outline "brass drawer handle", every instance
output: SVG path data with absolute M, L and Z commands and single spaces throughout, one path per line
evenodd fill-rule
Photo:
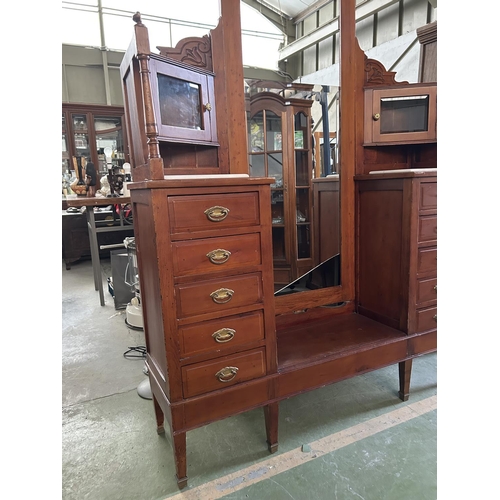
M 214 206 L 204 211 L 204 213 L 207 217 L 208 219 L 212 221 L 217 222 L 224 220 L 227 216 L 230 210 L 227 208 L 220 206 Z
M 231 254 L 231 252 L 227 250 L 223 249 L 215 249 L 206 254 L 206 255 L 210 261 L 214 264 L 222 264 L 228 261 L 229 258 Z
M 437 323 L 437 314 L 433 316 L 433 318 Z
M 234 338 L 236 332 L 234 329 L 228 328 L 223 328 L 213 333 L 212 336 L 216 342 L 221 343 L 223 343 L 228 342 Z
M 239 368 L 230 366 L 226 367 L 225 367 L 218 371 L 215 375 L 217 379 L 221 382 L 229 382 L 233 380 L 235 378 Z
M 436 285 L 433 287 L 434 291 L 438 292 L 437 291 L 437 285 Z
M 229 302 L 234 294 L 234 290 L 233 290 L 226 288 L 221 288 L 211 293 L 210 296 L 215 303 L 222 304 Z

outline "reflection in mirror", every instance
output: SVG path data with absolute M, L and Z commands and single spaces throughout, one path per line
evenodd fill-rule
M 275 291 L 274 295 L 279 296 L 284 295 L 322 288 L 340 285 L 340 253 L 327 259 L 297 279 L 280 289 Z
M 275 181 L 271 186 L 271 201 L 274 277 L 275 296 L 340 285 L 340 199 L 337 146 L 337 116 L 336 95 L 331 93 L 324 99 L 319 99 L 320 94 L 325 95 L 324 88 L 308 84 L 285 84 L 278 82 L 247 82 L 247 118 L 249 169 L 250 175 L 272 177 Z M 328 117 L 328 140 L 324 141 L 323 117 Z M 331 163 L 325 167 L 327 157 Z

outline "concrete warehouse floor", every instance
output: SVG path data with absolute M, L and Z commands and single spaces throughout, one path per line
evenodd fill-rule
M 144 332 L 129 329 L 125 323 L 125 310 L 115 310 L 114 301 L 107 289 L 106 278 L 111 275 L 110 258 L 101 260 L 106 304 L 100 307 L 98 293 L 94 289 L 91 261 L 73 263 L 69 271 L 62 262 L 62 499 L 67 500 L 159 500 L 167 498 L 184 499 L 327 500 L 434 500 L 437 496 L 437 354 L 429 354 L 416 359 L 413 364 L 410 398 L 406 403 L 398 399 L 398 369 L 396 365 L 350 379 L 283 401 L 280 406 L 279 450 L 271 456 L 267 450 L 263 411 L 258 409 L 187 432 L 188 487 L 180 492 L 177 488 L 171 443 L 168 435 L 157 435 L 152 401 L 139 397 L 136 387 L 145 380 L 143 358 L 128 359 L 123 355 L 128 348 L 144 345 Z

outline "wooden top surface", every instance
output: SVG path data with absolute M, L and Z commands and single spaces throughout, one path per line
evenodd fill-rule
M 312 321 L 277 331 L 278 363 L 280 371 L 295 368 L 299 365 L 320 362 L 326 358 L 330 359 L 372 347 L 376 345 L 381 345 L 406 338 L 405 333 L 372 320 L 359 314 L 354 313 L 334 316 L 320 321 Z
M 129 190 L 142 189 L 172 188 L 187 187 L 217 187 L 243 185 L 243 186 L 269 184 L 276 182 L 274 178 L 268 177 L 251 177 L 246 174 L 224 174 L 202 175 L 190 175 L 171 175 L 165 176 L 164 180 L 142 181 L 129 183 L 127 186 Z
M 105 206 L 113 204 L 127 204 L 131 202 L 130 197 L 124 196 L 118 197 L 88 197 L 66 198 L 65 200 L 68 206 L 73 207 L 84 207 Z

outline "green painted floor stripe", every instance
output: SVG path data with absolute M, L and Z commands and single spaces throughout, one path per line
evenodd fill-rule
M 187 489 L 169 497 L 168 500 L 215 500 L 239 490 L 289 470 L 358 441 L 420 416 L 437 408 L 437 395 L 409 404 L 402 407 L 343 430 L 309 443 L 310 451 L 304 452 L 300 447 L 285 453 L 273 456 L 266 460 L 191 489 Z

